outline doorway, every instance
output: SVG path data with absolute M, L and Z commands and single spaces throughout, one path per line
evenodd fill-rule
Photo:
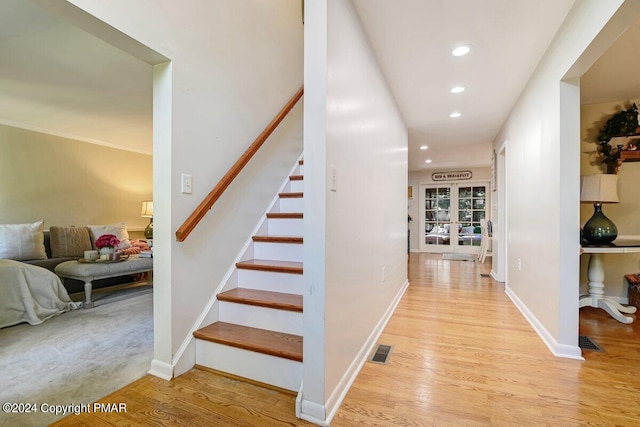
M 422 224 L 420 242 L 420 251 L 425 252 L 442 253 L 446 252 L 456 253 L 475 254 L 479 252 L 481 244 L 481 220 L 487 218 L 488 195 L 487 190 L 489 182 L 479 182 L 475 183 L 463 183 L 420 184 L 420 200 L 421 204 L 420 219 Z

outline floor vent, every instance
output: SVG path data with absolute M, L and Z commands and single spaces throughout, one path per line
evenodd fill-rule
M 486 273 L 480 273 L 480 276 L 483 278 L 491 278 L 491 275 Z
M 582 349 L 586 350 L 590 350 L 602 352 L 603 350 L 594 342 L 588 337 L 586 336 L 579 336 L 579 347 Z
M 387 364 L 389 360 L 391 353 L 393 349 L 393 346 L 379 344 L 377 348 L 370 360 L 371 363 Z

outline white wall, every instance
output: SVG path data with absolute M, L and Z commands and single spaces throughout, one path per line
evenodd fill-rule
M 44 219 L 45 227 L 96 224 L 107 224 L 125 221 L 129 229 L 143 230 L 150 220 L 140 217 L 142 201 L 152 198 L 152 160 L 151 156 L 8 126 L 0 126 L 0 223 L 24 223 Z
M 577 2 L 569 14 L 494 142 L 496 150 L 508 139 L 506 180 L 508 189 L 506 214 L 508 218 L 507 241 L 509 258 L 507 262 L 507 291 L 554 354 L 569 357 L 581 357 L 577 343 L 578 332 L 579 244 L 579 176 L 580 170 L 579 137 L 579 92 L 572 82 L 561 84 L 561 80 L 579 77 L 620 33 L 619 23 L 632 21 L 636 14 L 625 10 L 615 16 L 616 23 L 608 27 L 609 31 L 600 32 L 622 2 L 618 1 L 602 2 L 590 0 Z M 637 2 L 626 5 L 637 9 Z M 517 269 L 519 259 L 523 269 Z
M 603 207 L 604 214 L 612 220 L 618 229 L 618 235 L 640 235 L 640 221 L 637 216 L 640 211 L 640 201 L 638 187 L 640 180 L 640 163 L 632 162 L 626 162 L 619 168 L 618 177 L 618 195 L 621 203 L 615 204 L 608 204 Z M 605 173 L 607 169 L 599 163 L 599 157 L 596 153 L 597 138 L 606 120 L 619 110 L 627 108 L 631 103 L 640 104 L 640 99 L 626 99 L 621 101 L 585 105 L 581 105 L 581 175 Z M 612 297 L 621 298 L 624 302 L 628 296 L 628 287 L 623 275 L 640 272 L 640 257 L 636 254 L 623 255 L 619 254 L 602 254 L 605 270 L 605 294 Z M 581 256 L 581 293 L 588 293 L 586 270 L 589 256 Z M 592 204 L 581 204 L 580 211 L 580 223 L 581 227 L 593 215 L 594 209 Z M 620 143 L 626 143 L 627 138 L 613 140 L 613 145 Z
M 303 417 L 321 421 L 330 420 L 368 353 L 383 325 L 405 287 L 407 279 L 406 238 L 407 130 L 373 53 L 351 0 L 330 0 L 326 2 L 307 2 L 305 24 L 305 209 L 305 327 Z M 333 168 L 337 176 L 336 192 L 331 189 Z
M 111 42 L 122 42 L 122 48 L 133 51 L 128 40 L 142 44 L 170 59 L 170 64 L 156 65 L 154 73 L 154 204 L 157 208 L 154 223 L 155 262 L 159 267 L 154 279 L 154 301 L 156 316 L 155 343 L 155 363 L 167 372 L 184 349 L 181 345 L 190 338 L 190 330 L 213 292 L 301 152 L 301 114 L 288 121 L 251 164 L 238 181 L 232 185 L 184 243 L 176 243 L 174 234 L 177 229 L 287 101 L 302 85 L 303 48 L 301 5 L 298 0 L 219 0 L 179 2 L 154 0 L 97 2 L 93 0 L 69 0 L 74 4 L 129 37 L 110 37 Z M 193 195 L 180 194 L 180 176 L 184 173 L 193 175 Z M 100 28 L 98 36 L 109 29 Z M 186 351 L 193 363 L 193 353 Z
M 441 172 L 457 170 L 468 170 L 472 172 L 472 179 L 469 181 L 455 181 L 460 184 L 467 182 L 472 183 L 480 181 L 486 182 L 490 182 L 491 174 L 490 167 L 477 167 L 475 168 L 437 169 L 430 169 L 422 171 L 413 171 L 408 174 L 408 185 L 413 187 L 413 198 L 408 200 L 408 214 L 412 217 L 413 221 L 409 223 L 410 235 L 410 251 L 419 251 L 420 247 L 421 230 L 420 217 L 420 209 L 424 200 L 423 196 L 420 193 L 420 184 L 433 184 L 432 175 L 435 172 Z M 495 198 L 495 193 L 490 190 L 490 186 L 488 186 L 487 213 L 487 217 L 491 218 L 491 207 Z

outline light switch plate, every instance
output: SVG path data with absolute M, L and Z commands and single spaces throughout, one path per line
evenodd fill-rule
M 193 188 L 192 175 L 186 174 L 182 174 L 181 177 L 181 192 L 184 194 L 192 194 L 193 190 Z

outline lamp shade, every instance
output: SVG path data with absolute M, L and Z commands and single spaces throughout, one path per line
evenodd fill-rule
M 142 201 L 141 217 L 149 217 L 149 218 L 153 217 L 153 201 Z
M 597 174 L 595 175 L 587 175 L 581 176 L 581 186 L 580 201 L 586 203 L 618 203 L 619 201 L 617 190 L 617 175 L 611 174 Z

